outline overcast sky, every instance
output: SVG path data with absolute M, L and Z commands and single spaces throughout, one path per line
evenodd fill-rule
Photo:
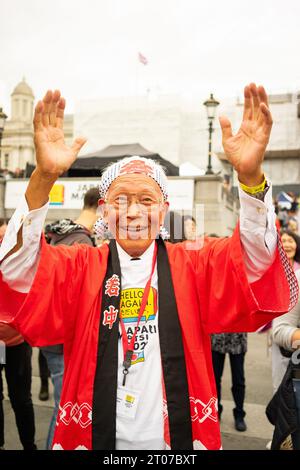
M 40 98 L 48 88 L 60 88 L 68 101 L 68 112 L 73 112 L 77 100 L 114 96 L 131 95 L 148 87 L 164 93 L 179 93 L 188 97 L 205 98 L 212 90 L 216 97 L 235 96 L 242 91 L 244 84 L 253 81 L 264 84 L 270 92 L 300 90 L 300 0 L 84 0 L 0 0 L 0 104 L 9 112 L 10 94 L 17 83 L 25 76 L 36 97 Z M 145 67 L 137 62 L 138 50 L 144 54 L 150 62 Z

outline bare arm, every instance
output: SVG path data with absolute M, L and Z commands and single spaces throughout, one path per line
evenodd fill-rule
M 67 170 L 73 163 L 86 140 L 82 138 L 77 138 L 71 147 L 67 146 L 64 141 L 63 125 L 65 104 L 65 100 L 61 97 L 60 92 L 57 90 L 53 92 L 48 91 L 42 101 L 39 101 L 35 109 L 34 120 L 34 139 L 36 154 L 37 166 L 30 179 L 25 195 L 29 210 L 41 208 L 48 200 L 50 192 L 57 178 Z M 17 236 L 17 243 L 11 251 L 6 255 L 4 260 L 21 248 L 23 243 L 22 236 L 22 225 Z

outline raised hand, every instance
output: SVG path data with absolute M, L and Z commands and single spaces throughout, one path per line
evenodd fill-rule
M 37 168 L 40 173 L 44 175 L 48 175 L 59 176 L 67 170 L 75 160 L 81 148 L 87 140 L 83 138 L 77 138 L 71 147 L 67 146 L 64 139 L 63 124 L 64 117 L 65 101 L 58 90 L 53 91 L 48 90 L 42 101 L 39 101 L 36 106 L 33 123 L 34 123 L 34 140 L 36 152 Z
M 238 174 L 239 181 L 248 186 L 254 186 L 261 183 L 263 180 L 262 164 L 265 152 L 270 136 L 273 120 L 268 105 L 268 100 L 266 92 L 262 86 L 257 87 L 253 82 L 244 88 L 244 111 L 242 124 L 236 135 L 233 135 L 230 120 L 222 115 L 219 119 L 222 131 L 222 141 L 225 153 L 228 160 L 233 166 Z

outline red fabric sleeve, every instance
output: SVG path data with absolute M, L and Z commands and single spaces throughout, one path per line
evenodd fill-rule
M 249 284 L 246 273 L 240 237 L 239 226 L 237 226 L 232 237 L 223 239 L 207 239 L 202 249 L 195 254 L 191 251 L 190 255 L 196 263 L 196 269 L 199 287 L 201 315 L 203 325 L 208 333 L 237 332 L 250 332 L 256 330 L 277 316 L 287 312 L 296 304 L 298 296 L 298 283 L 291 266 L 279 241 L 275 259 L 273 263 L 264 275 L 257 282 Z
M 38 269 L 31 289 L 28 295 L 11 290 L 1 277 L 0 292 L 0 321 L 7 323 L 19 331 L 27 342 L 34 346 L 54 345 L 64 343 L 66 325 L 72 329 L 72 318 L 75 310 L 74 306 L 84 276 L 88 258 L 88 252 L 91 248 L 85 245 L 66 246 L 62 245 L 55 247 L 48 245 L 42 236 L 41 245 L 41 254 Z

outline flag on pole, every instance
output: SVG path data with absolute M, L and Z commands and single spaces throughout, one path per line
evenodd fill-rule
M 148 61 L 146 57 L 140 52 L 138 52 L 138 58 L 139 62 L 143 64 L 143 65 L 147 65 L 148 63 Z

